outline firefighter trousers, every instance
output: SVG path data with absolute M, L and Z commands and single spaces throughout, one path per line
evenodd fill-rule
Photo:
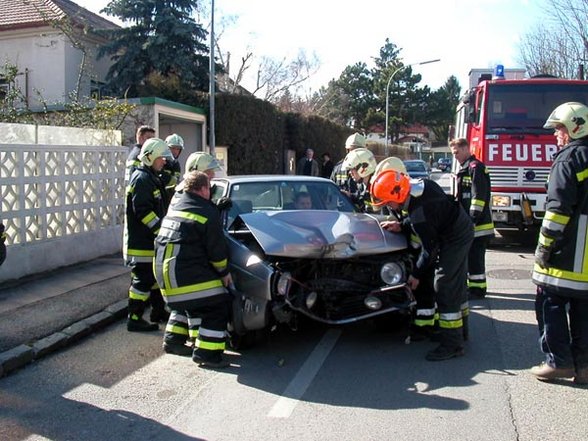
M 535 307 L 540 336 L 539 341 L 541 349 L 546 357 L 546 362 L 549 366 L 557 368 L 575 368 L 576 370 L 588 368 L 588 299 L 575 298 L 558 295 L 550 289 L 538 286 Z
M 129 302 L 128 306 L 129 310 L 129 318 L 133 320 L 137 320 L 141 319 L 150 298 L 151 291 L 157 287 L 152 265 L 151 263 L 135 263 L 131 265 L 131 284 L 129 290 Z
M 180 311 L 172 310 L 167 323 L 164 334 L 164 342 L 173 345 L 184 345 L 187 341 L 189 337 L 189 330 L 190 328 L 195 340 L 198 334 L 198 330 L 201 323 L 201 318 L 194 318 L 190 320 L 193 323 L 189 323 L 189 320 L 186 311 Z
M 487 290 L 486 272 L 485 261 L 485 256 L 487 247 L 490 241 L 491 236 L 482 236 L 478 237 L 475 237 L 470 248 L 468 256 L 468 271 L 467 288 L 474 297 L 485 297 Z
M 467 273 L 467 260 L 470 247 L 473 237 L 473 230 L 462 229 L 459 234 L 450 235 L 441 245 L 434 280 L 437 308 L 439 317 L 440 339 L 441 344 L 453 348 L 463 346 L 464 338 L 464 316 L 461 312 L 467 309 L 467 291 L 466 287 Z

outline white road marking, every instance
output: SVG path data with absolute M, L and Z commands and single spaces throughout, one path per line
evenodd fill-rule
M 303 365 L 289 384 L 283 394 L 274 405 L 267 416 L 274 418 L 287 418 L 291 415 L 299 400 L 303 395 L 315 377 L 329 354 L 332 350 L 340 336 L 342 331 L 338 329 L 329 329 L 325 334 L 315 348 Z

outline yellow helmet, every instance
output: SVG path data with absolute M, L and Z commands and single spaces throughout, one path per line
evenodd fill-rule
M 204 152 L 194 152 L 188 156 L 185 166 L 185 171 L 188 172 L 196 170 L 203 172 L 209 170 L 221 170 L 221 167 L 219 163 L 213 156 L 208 153 Z
M 576 102 L 567 102 L 556 107 L 549 116 L 543 127 L 547 129 L 551 129 L 556 127 L 559 125 L 564 125 L 567 129 L 569 135 L 572 139 L 576 139 L 588 136 L 588 107 L 582 103 Z
M 345 148 L 348 150 L 352 150 L 356 148 L 365 148 L 366 146 L 366 140 L 365 136 L 364 136 L 359 133 L 355 133 L 355 134 L 350 135 L 347 139 L 345 143 Z
M 184 147 L 184 142 L 183 138 L 179 135 L 174 133 L 174 134 L 168 136 L 165 140 L 169 147 L 176 147 L 182 150 Z
M 400 158 L 391 156 L 393 157 L 388 157 L 383 160 L 377 164 L 374 174 L 374 178 L 383 171 L 388 170 L 394 170 L 402 173 L 407 174 L 406 167 L 404 163 Z
M 341 166 L 342 170 L 346 170 L 355 169 L 360 177 L 364 178 L 374 173 L 377 163 L 372 152 L 365 148 L 356 148 L 347 154 Z
M 148 166 L 152 166 L 154 162 L 157 158 L 162 157 L 168 160 L 172 160 L 173 156 L 170 151 L 167 143 L 159 138 L 150 138 L 142 145 L 141 150 L 137 158 L 144 164 Z

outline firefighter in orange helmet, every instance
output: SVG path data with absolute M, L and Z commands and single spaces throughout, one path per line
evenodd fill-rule
M 378 175 L 371 184 L 372 205 L 385 206 L 396 212 L 405 211 L 407 215 L 400 221 L 383 221 L 382 227 L 394 232 L 400 232 L 403 228 L 412 228 L 420 240 L 421 248 L 412 273 L 407 282 L 412 290 L 416 290 L 422 277 L 433 267 L 435 296 L 439 318 L 440 345 L 427 353 L 426 359 L 430 361 L 440 361 L 463 355 L 464 351 L 463 319 L 462 310 L 467 302 L 466 285 L 468 251 L 473 239 L 473 226 L 471 220 L 460 205 L 451 201 L 437 183 L 428 179 L 410 181 L 408 176 L 395 170 L 385 170 Z

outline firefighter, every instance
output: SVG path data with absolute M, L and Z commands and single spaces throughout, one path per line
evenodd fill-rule
M 161 173 L 160 177 L 166 189 L 169 201 L 175 192 L 175 188 L 181 179 L 181 167 L 178 159 L 184 147 L 184 139 L 179 135 L 175 133 L 166 137 L 165 141 L 168 145 L 170 151 L 173 156 L 173 160 L 166 162 L 166 163 Z
M 194 341 L 198 335 L 198 328 L 202 319 L 194 317 L 190 320 L 192 326 L 189 326 L 189 320 L 185 311 L 172 309 L 165 329 L 163 341 L 163 349 L 166 353 L 184 356 L 192 356 L 192 348 L 186 345 L 189 340 Z M 205 152 L 195 152 L 188 156 L 185 164 L 185 168 L 187 173 L 194 171 L 200 171 L 204 173 L 208 176 L 209 180 L 214 178 L 216 172 L 221 170 L 220 164 L 213 156 Z M 180 197 L 183 192 L 183 187 L 180 183 L 171 204 L 170 210 L 174 210 L 175 205 L 181 200 Z M 219 209 L 229 208 L 230 204 L 225 201 L 223 205 L 222 201 Z
M 371 200 L 369 190 L 369 182 L 376 169 L 377 165 L 376 159 L 371 151 L 365 148 L 356 148 L 349 152 L 344 159 L 342 164 L 341 169 L 349 173 L 352 181 L 355 182 L 356 188 L 355 192 L 348 191 L 348 192 L 343 191 L 351 200 L 358 210 L 362 212 L 371 212 Z
M 490 176 L 485 164 L 476 158 L 470 151 L 468 141 L 463 138 L 457 138 L 450 142 L 451 153 L 460 165 L 456 180 L 456 199 L 470 216 L 474 224 L 474 239 L 468 255 L 468 295 L 470 299 L 480 299 L 485 297 L 487 290 L 487 285 L 485 269 L 485 255 L 487 247 L 494 234 L 494 227 L 490 208 L 491 185 Z
M 143 125 L 137 128 L 136 135 L 136 143 L 131 149 L 128 156 L 126 161 L 125 180 L 125 184 L 128 184 L 133 173 L 135 169 L 141 165 L 141 161 L 138 159 L 143 143 L 149 139 L 155 137 L 155 129 L 152 127 L 147 125 Z
M 347 170 L 342 169 L 344 158 L 336 163 L 331 174 L 331 180 L 335 182 L 343 193 L 348 196 L 357 192 L 357 187 L 355 181 L 352 179 Z M 363 135 L 356 133 L 348 137 L 345 143 L 345 148 L 348 153 L 357 148 L 366 148 L 366 139 Z
M 153 273 L 154 241 L 166 210 L 165 197 L 165 188 L 158 176 L 166 161 L 171 155 L 167 145 L 163 140 L 156 138 L 151 138 L 143 144 L 138 158 L 142 164 L 133 172 L 126 190 L 126 209 L 124 232 L 123 257 L 125 261 L 132 269 L 131 274 L 132 278 L 129 293 L 129 299 L 127 329 L 132 332 L 146 332 L 158 330 L 157 322 L 167 316 L 162 299 L 161 305 L 152 298 L 152 310 L 151 319 L 156 323 L 149 323 L 142 318 L 147 303 L 154 294 L 159 292 Z
M 385 170 L 378 175 L 371 185 L 371 189 L 374 205 L 379 206 L 386 205 L 392 210 L 398 212 L 405 211 L 407 215 L 401 222 L 394 220 L 381 222 L 382 227 L 394 232 L 401 232 L 408 222 L 421 241 L 420 252 L 412 272 L 407 281 L 408 286 L 414 291 L 418 288 L 420 281 L 433 266 L 435 299 L 439 318 L 439 336 L 440 345 L 427 353 L 426 359 L 430 361 L 440 361 L 463 355 L 464 351 L 463 318 L 462 312 L 463 304 L 467 302 L 466 284 L 467 270 L 466 264 L 468 251 L 473 239 L 473 226 L 471 220 L 460 205 L 450 200 L 438 184 L 428 179 L 410 181 L 406 175 L 393 170 Z
M 537 244 L 532 280 L 538 286 L 535 305 L 540 335 L 540 347 L 546 358 L 544 363 L 530 370 L 540 381 L 574 376 L 574 381 L 579 384 L 588 384 L 588 269 L 586 259 L 588 252 L 587 229 L 588 209 L 588 106 L 575 102 L 567 102 L 555 108 L 545 123 L 544 128 L 554 129 L 558 147 L 562 147 L 555 155 L 548 179 L 546 209 Z
M 193 330 L 193 320 L 198 320 L 195 331 L 196 340 L 191 359 L 201 366 L 219 368 L 229 366 L 222 356 L 226 343 L 226 329 L 229 318 L 231 297 L 226 288 L 233 284 L 228 267 L 228 248 L 226 243 L 218 210 L 210 200 L 210 184 L 206 174 L 198 171 L 191 171 L 185 175 L 182 184 L 182 191 L 174 198 L 174 202 L 163 221 L 161 230 L 155 241 L 156 252 L 154 265 L 156 278 L 160 285 L 165 299 L 173 311 L 186 311 L 191 334 Z

